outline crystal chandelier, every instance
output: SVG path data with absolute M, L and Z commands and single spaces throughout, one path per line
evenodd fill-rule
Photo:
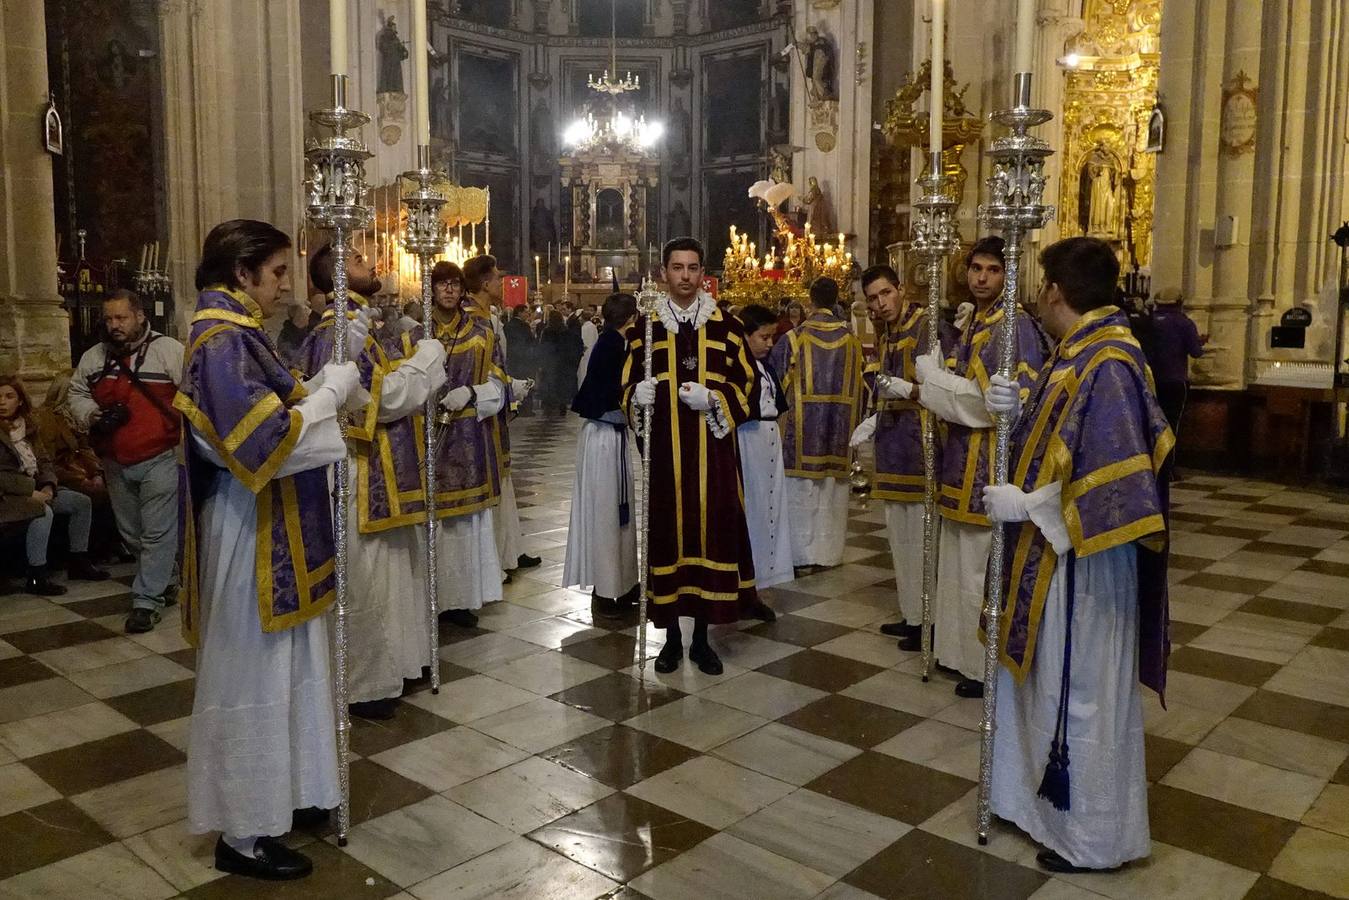
M 647 122 L 644 113 L 631 114 L 620 109 L 617 100 L 623 95 L 640 90 L 640 75 L 634 76 L 629 72 L 621 79 L 617 78 L 616 45 L 616 0 L 611 0 L 611 62 L 598 79 L 593 73 L 588 76 L 588 87 L 608 99 L 608 116 L 598 117 L 591 111 L 570 123 L 563 133 L 563 141 L 569 149 L 579 152 L 627 153 L 641 156 L 649 153 L 664 134 L 664 125 L 659 122 Z

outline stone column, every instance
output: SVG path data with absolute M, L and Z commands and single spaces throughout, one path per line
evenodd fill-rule
M 0 320 L 0 371 L 19 374 L 39 398 L 44 394 L 52 374 L 70 366 L 69 320 L 57 290 L 57 265 L 51 159 L 41 143 L 42 127 L 49 95 L 44 7 L 42 0 L 0 0 L 0 173 Z
M 865 259 L 870 238 L 870 180 L 872 116 L 872 82 L 868 46 L 859 77 L 858 43 L 872 41 L 875 0 L 843 0 L 838 5 L 822 10 L 807 2 L 794 4 L 793 33 L 799 39 L 811 25 L 830 38 L 837 52 L 836 83 L 838 90 L 838 127 L 833 146 L 825 150 L 817 140 L 816 129 L 810 127 L 807 84 L 798 58 L 792 58 L 792 144 L 805 149 L 794 156 L 793 177 L 799 198 L 806 191 L 809 177 L 816 177 L 833 210 L 838 230 L 853 236 L 848 247 L 860 263 L 875 262 Z M 820 241 L 836 242 L 837 237 L 820 236 Z

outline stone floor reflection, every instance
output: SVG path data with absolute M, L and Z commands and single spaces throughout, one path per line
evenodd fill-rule
M 635 621 L 592 620 L 588 595 L 558 589 L 566 536 L 576 420 L 525 418 L 513 426 L 515 474 L 528 546 L 545 564 L 516 578 L 474 631 L 445 628 L 441 694 L 416 693 L 391 723 L 356 722 L 352 736 L 353 831 L 345 849 L 326 833 L 292 835 L 315 858 L 315 876 L 283 888 L 289 897 L 548 898 L 1055 898 L 1349 898 L 1349 511 L 1340 498 L 1271 484 L 1196 476 L 1176 486 L 1172 567 L 1173 660 L 1167 709 L 1145 702 L 1154 855 L 1116 874 L 1051 878 L 1034 867 L 1035 847 L 1017 832 L 999 827 L 987 848 L 976 847 L 973 832 L 979 702 L 954 698 L 947 678 L 921 683 L 916 655 L 902 653 L 876 627 L 894 617 L 894 582 L 879 509 L 854 506 L 845 565 L 765 592 L 780 619 L 712 632 L 726 671 L 712 679 L 689 667 L 638 686 Z M 183 763 L 195 657 L 171 625 L 134 637 L 120 631 L 128 589 L 121 583 L 78 584 L 60 601 L 0 594 L 0 897 L 280 897 L 276 888 L 221 875 L 210 868 L 213 839 L 184 832 Z

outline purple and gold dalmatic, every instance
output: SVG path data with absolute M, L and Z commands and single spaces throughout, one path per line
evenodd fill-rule
M 940 452 L 940 486 L 937 506 L 943 517 L 964 523 L 986 526 L 990 524 L 983 505 L 983 488 L 992 482 L 992 456 L 990 452 L 994 437 L 993 428 L 973 428 L 957 423 L 945 423 L 947 433 Z M 987 391 L 990 375 L 997 373 L 1004 311 L 1000 302 L 991 305 L 986 311 L 973 313 L 947 358 L 947 369 L 960 377 L 974 380 L 982 391 Z M 1022 308 L 1016 318 L 1015 358 L 1017 362 L 1014 373 L 1024 402 L 1045 360 L 1048 342 L 1037 322 Z
M 1140 682 L 1163 694 L 1169 645 L 1166 568 L 1168 491 L 1166 471 L 1175 439 L 1154 396 L 1151 372 L 1122 312 L 1112 305 L 1087 313 L 1065 337 L 1043 371 L 1012 437 L 1014 466 L 1008 481 L 1029 492 L 1057 481 L 1062 484 L 1062 510 L 1075 555 L 1080 558 L 1137 541 Z M 1038 528 L 1029 523 L 1007 524 L 1004 607 L 999 640 L 1003 664 L 1021 681 L 1029 671 L 1034 657 L 1045 600 L 1059 558 Z
M 481 423 L 488 432 L 487 446 L 495 473 L 493 477 L 496 492 L 499 496 L 501 486 L 510 472 L 511 460 L 508 424 L 514 413 L 514 403 L 510 377 L 505 373 L 504 359 L 490 315 L 471 303 L 465 311 L 467 315 L 493 336 L 493 344 L 497 367 L 496 376 L 502 380 L 505 397 L 500 412 Z
M 423 415 L 412 415 L 386 423 L 379 423 L 378 416 L 383 378 L 403 361 L 401 353 L 369 336 L 362 352 L 356 360 L 362 386 L 370 393 L 370 401 L 364 412 L 347 424 L 346 437 L 356 461 L 356 504 L 359 533 L 376 533 L 402 526 L 419 524 L 425 521 L 425 501 Z M 299 364 L 305 377 L 312 377 L 331 361 L 335 331 L 333 310 L 331 305 L 301 345 L 298 355 Z M 348 293 L 351 307 L 367 306 L 366 299 L 357 294 Z
M 842 320 L 828 312 L 817 311 L 777 341 L 767 360 L 780 378 L 789 405 L 786 413 L 779 418 L 785 474 L 792 477 L 813 478 L 848 477 L 851 463 L 849 439 L 859 420 L 863 385 L 863 357 L 861 343 Z
M 472 514 L 499 504 L 501 487 L 499 472 L 495 464 L 493 423 L 496 417 L 479 423 L 474 407 L 470 406 L 453 413 L 440 412 L 450 420 L 437 424 L 436 489 L 437 518 Z M 436 335 L 446 349 L 447 390 L 484 383 L 493 376 L 504 383 L 508 381 L 504 371 L 502 352 L 490 323 L 459 310 L 448 316 L 437 308 L 434 312 Z M 419 326 L 404 336 L 409 346 L 422 336 Z
M 876 403 L 877 425 L 874 438 L 875 474 L 871 496 L 876 499 L 894 502 L 923 502 L 925 475 L 922 448 L 922 423 L 930 414 L 915 400 L 883 399 Z M 927 351 L 927 309 L 920 304 L 909 304 L 902 309 L 899 318 L 884 335 L 879 361 L 867 367 L 867 384 L 874 390 L 874 373 L 878 372 L 915 382 L 915 360 Z
M 217 285 L 199 294 L 186 356 L 184 384 L 174 403 L 188 421 L 191 430 L 205 439 L 222 459 L 231 475 L 257 496 L 255 578 L 262 631 L 276 632 L 304 623 L 325 611 L 335 598 L 333 523 L 326 468 L 321 467 L 278 478 L 276 473 L 299 441 L 303 420 L 294 406 L 306 395 L 303 386 L 283 364 L 262 325 L 262 311 L 247 294 Z M 180 481 L 181 599 L 184 633 L 195 646 L 200 628 L 196 511 L 227 474 L 194 449 L 190 434 L 185 431 Z

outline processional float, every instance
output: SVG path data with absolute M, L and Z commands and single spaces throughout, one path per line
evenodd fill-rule
M 998 338 L 999 375 L 1013 380 L 1016 364 L 1016 325 L 1023 244 L 1031 232 L 1043 227 L 1054 213 L 1054 207 L 1043 203 L 1046 180 L 1044 173 L 1045 160 L 1053 153 L 1046 141 L 1028 134 L 1029 129 L 1050 121 L 1051 112 L 1031 106 L 1034 0 L 1018 0 L 1012 106 L 991 114 L 990 119 L 1010 132 L 994 140 L 988 153 L 994 168 L 987 182 L 990 200 L 979 208 L 980 219 L 986 228 L 1000 230 L 1005 238 L 1005 280 L 1002 301 L 1004 313 Z M 991 791 L 1004 567 L 1005 527 L 993 525 L 984 610 L 986 641 L 977 820 L 978 843 L 987 844 L 991 826 Z M 992 484 L 1007 484 L 1013 416 L 997 415 Z

